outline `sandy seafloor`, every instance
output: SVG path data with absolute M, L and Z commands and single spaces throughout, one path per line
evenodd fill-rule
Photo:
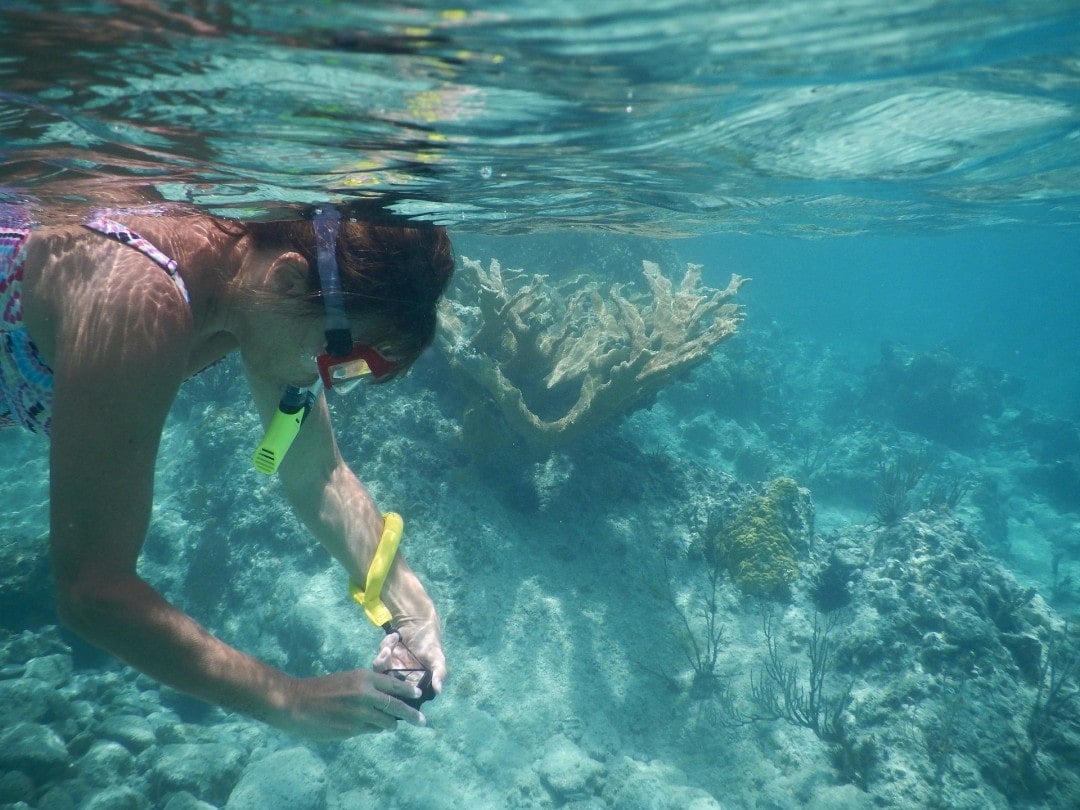
M 668 386 L 654 404 L 540 460 L 491 450 L 462 433 L 460 418 L 467 402 L 435 350 L 403 381 L 332 406 L 344 453 L 380 504 L 405 516 L 404 553 L 439 605 L 451 675 L 444 694 L 425 708 L 429 725 L 335 744 L 311 744 L 187 700 L 87 649 L 51 626 L 47 571 L 46 442 L 20 432 L 0 432 L 4 481 L 0 673 L 0 806 L 47 808 L 353 808 L 1070 807 L 1080 803 L 1080 757 L 1075 654 L 1063 620 L 1076 612 L 1080 556 L 1080 496 L 1070 485 L 1080 459 L 1079 414 L 1042 411 L 974 352 L 938 354 L 929 349 L 902 349 L 889 368 L 875 346 L 852 345 L 850 355 L 784 323 L 751 299 L 743 330 L 688 376 Z M 259 431 L 235 363 L 229 362 L 190 382 L 175 409 L 161 451 L 154 520 L 142 563 L 142 575 L 223 639 L 298 676 L 367 664 L 379 638 L 346 597 L 344 578 L 290 516 L 275 482 L 252 471 L 248 460 Z M 718 513 L 729 514 L 783 475 L 809 490 L 814 520 L 789 597 L 748 597 L 723 576 L 717 589 L 717 617 L 724 629 L 713 678 L 695 685 L 680 610 L 700 643 L 707 567 L 693 551 Z M 798 688 L 805 687 L 814 617 L 836 616 L 822 700 L 851 695 L 833 729 L 766 717 L 750 692 L 766 661 L 765 613 Z M 921 456 L 927 469 L 893 521 L 875 513 L 882 468 L 907 454 Z M 939 423 L 896 407 L 915 387 L 939 385 L 945 373 Z M 945 505 L 935 492 L 963 480 L 959 502 Z M 1054 673 L 1064 686 L 1051 706 L 1045 692 Z

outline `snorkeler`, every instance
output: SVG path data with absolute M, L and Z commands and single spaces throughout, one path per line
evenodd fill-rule
M 401 531 L 397 516 L 383 516 L 338 451 L 321 387 L 342 389 L 357 376 L 379 384 L 403 373 L 434 338 L 437 304 L 453 272 L 450 242 L 443 228 L 376 225 L 344 217 L 334 208 L 321 209 L 313 219 L 240 223 L 193 212 L 96 214 L 80 222 L 34 227 L 23 208 L 0 204 L 0 424 L 19 424 L 50 437 L 50 529 L 52 562 L 60 619 L 81 637 L 174 689 L 314 739 L 337 739 L 392 727 L 398 719 L 421 725 L 419 701 L 440 691 L 446 670 L 436 609 L 420 582 L 401 557 L 377 552 L 389 534 Z M 166 417 L 183 381 L 232 352 L 238 350 L 256 407 L 268 428 L 282 408 L 283 392 L 305 391 L 310 397 L 302 424 L 274 465 L 288 500 L 305 525 L 345 569 L 356 591 L 371 580 L 369 568 L 381 567 L 378 582 L 389 621 L 373 670 L 360 669 L 312 678 L 294 678 L 225 644 L 167 601 L 136 574 L 136 565 L 150 521 L 155 461 Z M 423 672 L 426 680 L 405 679 L 404 672 Z

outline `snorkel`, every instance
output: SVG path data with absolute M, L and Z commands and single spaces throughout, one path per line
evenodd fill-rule
M 344 307 L 340 275 L 336 258 L 336 246 L 340 223 L 340 212 L 334 207 L 317 209 L 313 221 L 317 251 L 317 266 L 326 318 L 326 352 L 333 357 L 345 357 L 354 349 L 350 325 Z
M 344 308 L 341 283 L 336 258 L 336 244 L 340 223 L 340 212 L 334 207 L 317 208 L 313 221 L 317 253 L 317 265 L 326 317 L 326 353 L 332 357 L 344 357 L 351 353 L 353 346 L 350 326 Z M 314 385 L 306 388 L 290 385 L 285 386 L 278 406 L 252 458 L 255 469 L 270 476 L 276 472 L 299 432 L 300 428 L 317 401 L 324 384 L 321 377 Z
M 289 385 L 284 388 L 278 407 L 253 455 L 252 460 L 255 469 L 267 475 L 273 475 L 279 467 L 298 434 L 300 429 L 318 398 L 318 391 L 322 386 L 321 380 L 310 388 L 305 388 Z
M 316 209 L 313 222 L 316 244 L 317 268 L 325 315 L 325 351 L 315 357 L 320 379 L 310 387 L 285 386 L 278 407 L 252 459 L 256 469 L 268 475 L 275 473 L 298 434 L 302 425 L 324 389 L 347 393 L 362 380 L 377 381 L 390 377 L 399 370 L 398 361 L 383 356 L 378 350 L 370 346 L 354 342 L 348 317 L 345 309 L 341 279 L 336 257 L 336 247 L 341 215 L 335 207 Z

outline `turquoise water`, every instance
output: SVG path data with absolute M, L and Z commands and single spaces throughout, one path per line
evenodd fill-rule
M 333 405 L 342 450 L 382 507 L 406 516 L 404 552 L 440 606 L 451 673 L 446 692 L 426 709 L 431 726 L 333 745 L 305 743 L 166 691 L 55 629 L 47 575 L 47 444 L 16 431 L 0 432 L 6 499 L 0 524 L 0 806 L 37 807 L 559 807 L 1074 807 L 1080 800 L 1080 661 L 1068 622 L 1080 605 L 1080 140 L 1080 9 L 1075 2 L 647 2 L 430 4 L 173 2 L 0 3 L 0 197 L 54 210 L 170 201 L 242 218 L 293 214 L 316 202 L 379 198 L 396 211 L 448 225 L 460 260 L 443 338 L 404 381 Z M 148 581 L 223 639 L 297 676 L 367 665 L 378 641 L 346 600 L 340 575 L 248 462 L 259 428 L 233 364 L 192 380 L 176 403 L 159 462 L 155 516 L 140 570 Z M 635 379 L 620 404 L 567 441 L 517 432 L 474 375 L 475 271 L 491 262 L 547 277 L 531 293 L 551 307 L 537 334 L 565 316 L 559 297 L 592 284 L 605 301 L 627 295 L 648 316 L 643 259 L 677 283 L 691 261 L 708 289 L 724 289 L 732 272 L 751 278 L 734 298 L 744 309 L 739 331 L 670 377 Z M 799 573 L 775 593 L 751 593 L 718 538 L 736 538 L 751 512 L 781 530 Z M 545 419 L 557 419 L 579 395 L 574 383 L 542 388 L 551 366 L 490 354 Z M 771 482 L 789 478 L 805 491 L 796 498 Z M 603 318 L 595 304 L 576 333 Z

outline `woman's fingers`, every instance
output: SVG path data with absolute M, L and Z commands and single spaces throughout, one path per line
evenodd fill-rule
M 388 669 L 393 668 L 391 663 L 393 658 L 394 649 L 400 639 L 400 635 L 396 632 L 383 636 L 385 637 L 381 640 L 379 648 L 372 664 L 373 668 L 376 672 L 383 672 Z
M 297 681 L 288 714 L 275 725 L 317 739 L 340 739 L 363 733 L 373 733 L 394 728 L 399 719 L 421 727 L 425 723 L 423 715 L 402 701 L 415 699 L 420 691 L 415 686 L 388 675 L 376 673 L 369 670 L 355 670 Z
M 372 680 L 373 684 L 379 691 L 375 707 L 383 715 L 390 718 L 403 720 L 413 725 L 422 726 L 426 723 L 423 714 L 401 701 L 406 700 L 415 700 L 421 696 L 421 691 L 413 683 L 385 674 L 373 673 Z
M 446 667 L 444 663 L 443 665 L 437 665 L 432 671 L 432 678 L 431 682 L 432 688 L 436 695 L 440 694 L 443 688 L 443 684 L 446 676 Z

